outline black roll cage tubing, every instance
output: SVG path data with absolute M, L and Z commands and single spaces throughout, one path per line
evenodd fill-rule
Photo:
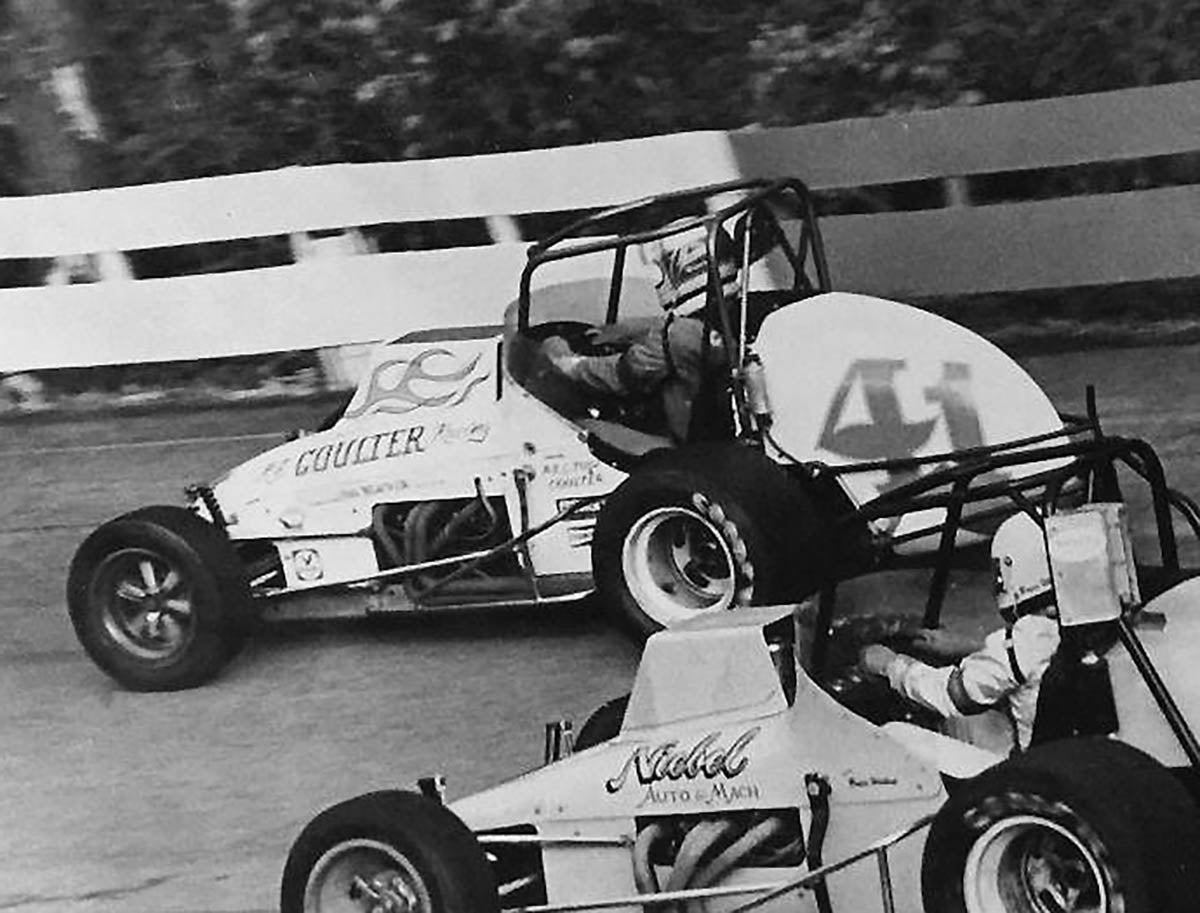
M 744 212 L 766 213 L 772 236 L 783 250 L 795 273 L 794 286 L 799 287 L 804 280 L 807 257 L 811 251 L 819 292 L 831 289 L 827 262 L 810 191 L 802 181 L 794 178 L 778 179 L 743 179 L 655 195 L 606 209 L 581 218 L 530 246 L 520 280 L 518 304 L 518 331 L 528 331 L 532 275 L 540 266 L 555 261 L 611 250 L 615 251 L 606 322 L 615 322 L 627 249 L 702 226 L 706 228 L 708 252 L 708 295 L 706 309 L 718 317 L 711 325 L 720 328 L 728 344 L 733 342 L 733 330 L 727 309 L 721 307 L 721 284 L 715 247 L 718 227 Z M 567 245 L 562 242 L 588 237 L 591 232 L 619 219 L 665 204 L 706 201 L 710 198 L 731 193 L 744 193 L 744 197 L 706 214 L 687 217 L 655 229 L 611 235 Z M 783 199 L 790 195 L 795 200 L 802 225 L 797 251 L 793 249 L 770 209 L 762 204 L 772 199 Z
M 841 528 L 930 509 L 944 509 L 947 517 L 940 524 L 900 536 L 884 537 L 884 544 L 891 545 L 940 534 L 924 616 L 925 626 L 934 627 L 939 623 L 958 532 L 963 528 L 963 510 L 968 504 L 1005 499 L 1020 510 L 1032 511 L 1035 498 L 1048 513 L 1053 511 L 1066 486 L 1075 479 L 1095 487 L 1111 476 L 1120 463 L 1148 482 L 1163 569 L 1170 574 L 1180 573 L 1178 544 L 1171 516 L 1172 507 L 1179 510 L 1200 539 L 1200 511 L 1192 500 L 1168 487 L 1162 462 L 1147 441 L 1102 434 L 1097 420 L 1064 417 L 1064 427 L 1057 431 L 958 452 L 839 466 L 809 463 L 798 465 L 817 476 L 837 477 L 878 470 L 906 470 L 953 462 L 892 488 L 834 522 Z M 1067 462 L 1017 479 L 1003 479 L 973 484 L 981 476 L 1011 466 L 1061 460 Z M 1006 504 L 974 514 L 973 520 L 1012 513 L 1011 507 Z
M 948 585 L 958 530 L 962 528 L 963 509 L 969 503 L 1004 499 L 1042 524 L 1036 501 L 1047 515 L 1054 511 L 1066 485 L 1074 479 L 1086 484 L 1089 500 L 1120 499 L 1116 475 L 1117 464 L 1123 464 L 1148 483 L 1163 570 L 1173 578 L 1180 574 L 1179 550 L 1171 512 L 1176 509 L 1200 540 L 1200 505 L 1186 495 L 1168 487 L 1162 462 L 1150 444 L 1140 439 L 1104 435 L 1096 418 L 1094 392 L 1089 386 L 1087 419 L 1063 415 L 1064 428 L 1054 432 L 950 454 L 831 467 L 818 464 L 794 464 L 813 472 L 836 476 L 883 469 L 913 469 L 951 459 L 961 461 L 899 485 L 834 522 L 842 528 L 869 520 L 896 517 L 921 509 L 944 508 L 947 516 L 940 527 L 940 536 L 922 624 L 926 627 L 937 627 Z M 1155 667 L 1127 614 L 1115 621 L 1117 634 L 1193 768 L 1200 771 L 1200 742 Z M 811 667 L 819 677 L 824 671 L 835 611 L 837 579 L 828 580 L 819 593 Z M 1022 478 L 971 485 L 981 475 L 1004 467 L 1066 458 L 1067 463 Z M 903 537 L 884 537 L 884 546 L 932 534 L 938 526 Z M 973 519 L 1010 514 L 1011 507 L 1001 506 L 977 513 Z
M 705 323 L 720 332 L 725 352 L 738 352 L 740 340 L 722 291 L 717 248 L 718 233 L 726 222 L 748 212 L 733 233 L 735 248 L 741 245 L 744 233 L 753 230 L 748 223 L 760 218 L 765 222 L 771 239 L 783 252 L 793 271 L 792 291 L 826 292 L 832 289 L 821 233 L 809 188 L 797 178 L 742 179 L 656 195 L 612 207 L 584 217 L 530 246 L 520 279 L 517 316 L 517 333 L 526 333 L 529 328 L 532 276 L 537 269 L 547 263 L 611 250 L 615 251 L 606 312 L 606 324 L 617 320 L 628 248 L 704 227 L 707 251 L 707 291 L 704 309 Z M 614 234 L 570 244 L 564 242 L 584 238 L 611 222 L 655 207 L 677 203 L 706 203 L 715 197 L 735 193 L 744 194 L 738 200 L 704 214 L 682 218 L 654 229 Z M 731 407 L 738 438 L 754 427 L 742 379 L 742 365 L 731 366 Z M 772 200 L 782 203 L 789 199 L 802 227 L 795 250 L 768 203 Z M 815 286 L 805 271 L 810 252 L 816 280 Z M 709 338 L 705 333 L 702 357 L 707 362 L 710 347 Z

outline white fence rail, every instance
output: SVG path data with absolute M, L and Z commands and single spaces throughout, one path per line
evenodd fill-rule
M 662 191 L 746 176 L 796 174 L 820 190 L 1200 152 L 1200 82 L 1043 101 L 945 110 L 776 130 L 697 133 L 470 158 L 312 167 L 53 196 L 0 199 L 0 259 L 128 251 L 397 223 L 502 217 L 593 208 Z M 330 346 L 385 338 L 420 326 L 492 323 L 514 296 L 525 245 L 509 242 L 487 246 L 366 255 L 215 274 L 0 290 L 0 373 L 41 368 L 187 359 Z M 838 287 L 903 297 L 1070 286 L 1200 276 L 1200 184 L 1050 200 L 833 217 L 824 222 L 834 280 Z

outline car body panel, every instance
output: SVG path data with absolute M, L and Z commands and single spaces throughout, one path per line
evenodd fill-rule
M 1196 646 L 1200 641 L 1200 577 L 1194 577 L 1180 583 L 1151 600 L 1137 617 L 1134 630 L 1173 699 L 1190 725 L 1200 725 L 1200 664 L 1197 660 Z M 1141 749 L 1169 767 L 1189 766 L 1189 760 L 1124 644 L 1118 643 L 1105 655 L 1111 676 L 1119 726 L 1116 737 Z
M 233 468 L 212 485 L 234 540 L 266 539 L 275 543 L 292 589 L 356 580 L 379 571 L 367 534 L 376 504 L 472 498 L 478 491 L 505 499 L 509 515 L 536 527 L 577 501 L 611 491 L 626 475 L 600 461 L 585 446 L 579 428 L 514 382 L 500 362 L 503 336 L 390 343 L 377 348 L 350 403 L 332 427 L 288 441 Z M 534 572 L 541 575 L 589 573 L 593 509 L 546 529 L 529 542 L 528 553 Z M 524 505 L 517 489 L 516 474 L 522 474 Z
M 836 703 L 799 669 L 796 697 L 789 707 L 762 631 L 763 621 L 789 614 L 786 608 L 723 614 L 653 635 L 648 641 L 630 702 L 628 720 L 617 737 L 480 793 L 455 801 L 450 807 L 476 832 L 522 824 L 532 825 L 540 837 L 633 838 L 646 821 L 662 817 L 705 818 L 758 809 L 797 810 L 804 835 L 811 833 L 812 819 L 806 775 L 819 775 L 829 782 L 830 825 L 822 852 L 826 862 L 841 858 L 937 809 L 946 797 L 939 769 L 919 752 Z M 549 846 L 542 852 L 549 903 L 582 902 L 636 894 L 629 846 Z M 881 910 L 878 877 L 867 860 L 829 883 L 836 909 Z M 919 838 L 891 850 L 893 886 L 902 910 L 918 906 Z M 761 885 L 800 877 L 807 868 L 744 868 L 732 880 Z M 678 694 L 663 699 L 683 659 L 701 657 L 678 683 Z M 794 894 L 772 907 L 795 909 Z M 730 909 L 732 901 L 713 901 L 714 909 Z M 665 885 L 670 869 L 663 868 L 659 876 Z
M 511 468 L 517 443 L 506 435 L 494 382 L 496 339 L 381 345 L 343 416 L 329 429 L 296 438 L 235 467 L 212 486 L 225 513 L 231 538 L 274 538 L 282 535 L 355 533 L 370 523 L 370 506 L 381 501 L 420 500 L 423 493 L 436 488 L 441 498 L 473 495 L 472 477 L 481 473 L 495 481 L 504 468 Z M 405 368 L 445 365 L 445 380 L 406 376 Z
M 772 415 L 771 436 L 777 452 L 837 467 L 878 460 L 928 456 L 999 444 L 1062 429 L 1062 422 L 1047 396 L 1013 359 L 978 334 L 927 311 L 883 298 L 829 291 L 768 314 L 753 347 L 763 360 Z M 881 470 L 843 474 L 841 481 L 854 504 L 861 506 L 899 484 L 917 478 L 918 470 Z M 925 511 L 886 519 L 886 531 L 900 535 L 941 522 L 945 511 Z M 1010 478 L 1026 477 L 1066 461 L 1021 464 L 1004 470 Z

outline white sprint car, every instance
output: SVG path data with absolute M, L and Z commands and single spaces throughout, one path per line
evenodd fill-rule
M 830 582 L 918 552 L 934 557 L 939 569 L 928 611 L 936 615 L 951 553 L 988 532 L 1012 505 L 999 496 L 1017 488 L 1031 497 L 1058 497 L 1090 469 L 1078 448 L 1100 435 L 1096 419 L 1064 419 L 1020 366 L 980 336 L 926 311 L 869 296 L 832 292 L 811 200 L 801 181 L 745 181 L 664 195 L 590 216 L 531 247 L 518 296 L 491 327 L 419 331 L 380 347 L 348 404 L 314 433 L 298 436 L 191 490 L 189 505 L 142 508 L 103 524 L 82 543 L 69 570 L 68 603 L 78 638 L 96 663 L 130 689 L 159 690 L 193 687 L 215 676 L 257 619 L 576 601 L 592 592 L 633 632 L 642 637 L 699 613 L 799 599 Z M 711 255 L 718 231 L 728 234 L 742 258 L 740 295 L 729 301 L 710 255 L 705 319 L 710 331 L 710 358 L 685 441 L 667 436 L 658 404 L 591 397 L 547 368 L 539 344 L 561 335 L 578 351 L 596 351 L 589 330 L 620 320 L 659 313 L 650 266 L 637 255 L 648 243 L 699 227 L 707 231 Z
M 858 913 L 1180 913 L 1194 910 L 1200 891 L 1200 749 L 1192 727 L 1200 712 L 1200 692 L 1189 648 L 1200 632 L 1200 579 L 1185 580 L 1142 605 L 1119 504 L 1060 512 L 1045 520 L 1063 643 L 1041 685 L 1032 748 L 1009 758 L 903 720 L 902 699 L 870 721 L 860 711 L 876 702 L 835 683 L 817 661 L 830 631 L 808 607 L 769 607 L 703 616 L 649 638 L 629 698 L 603 706 L 582 728 L 572 754 L 563 722 L 547 727 L 547 766 L 443 806 L 444 781 L 435 776 L 420 781 L 425 794 L 386 789 L 341 802 L 316 815 L 295 839 L 283 871 L 281 913 L 566 913 L 579 910 Z

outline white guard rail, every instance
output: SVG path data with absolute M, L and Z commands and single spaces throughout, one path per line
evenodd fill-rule
M 47 258 L 347 229 L 380 224 L 462 219 L 490 220 L 495 238 L 515 233 L 495 228 L 510 216 L 593 208 L 664 191 L 741 177 L 795 174 L 818 190 L 921 180 L 958 180 L 970 175 L 1192 153 L 1200 149 L 1200 81 L 1045 101 L 952 109 L 783 129 L 693 133 L 581 146 L 465 158 L 313 167 L 31 198 L 0 198 L 0 259 Z M 515 294 L 525 244 L 510 240 L 487 246 L 316 259 L 284 266 L 213 274 L 0 290 L 0 374 L 31 369 L 189 359 L 334 346 L 382 339 L 426 326 L 494 323 Z M 1061 199 L 834 217 L 825 220 L 826 243 L 836 287 L 903 298 L 1200 276 L 1200 184 Z

